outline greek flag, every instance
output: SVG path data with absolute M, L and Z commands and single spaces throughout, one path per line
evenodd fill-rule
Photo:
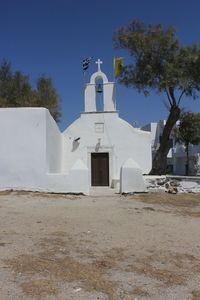
M 92 58 L 93 57 L 89 57 L 83 60 L 83 71 L 85 72 L 88 68 L 90 64 L 90 62 Z

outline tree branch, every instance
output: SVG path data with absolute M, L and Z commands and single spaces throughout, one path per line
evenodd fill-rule
M 185 88 L 180 95 L 178 100 L 177 105 L 179 105 L 182 97 L 184 95 L 185 91 Z
M 178 106 L 176 102 L 176 99 L 174 95 L 174 89 L 171 87 L 169 87 L 169 94 L 172 100 L 172 105 L 174 106 Z
M 170 104 L 171 107 L 172 105 L 172 103 L 170 98 L 169 93 L 167 89 L 168 88 L 165 89 L 167 96 L 168 100 Z

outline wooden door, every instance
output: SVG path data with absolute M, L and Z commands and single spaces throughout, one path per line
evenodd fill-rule
M 109 154 L 107 153 L 91 153 L 91 180 L 92 186 L 109 186 Z

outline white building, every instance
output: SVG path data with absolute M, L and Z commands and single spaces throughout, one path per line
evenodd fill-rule
M 168 153 L 167 158 L 168 172 L 175 175 L 185 175 L 186 171 L 186 153 L 184 145 L 175 142 L 175 138 L 172 133 L 170 141 L 171 145 L 171 147 Z M 150 123 L 142 127 L 142 130 L 148 131 L 152 134 L 151 135 L 152 155 L 153 157 L 160 144 L 160 141 L 166 121 L 162 120 L 157 123 L 156 122 L 152 123 Z M 190 159 L 189 166 L 189 171 L 190 175 L 196 175 L 200 173 L 200 145 L 195 146 L 193 145 L 189 145 L 189 155 Z
M 90 186 L 105 186 L 114 187 L 119 186 L 120 178 L 121 173 L 121 191 L 125 191 L 124 183 L 129 186 L 127 191 L 136 190 L 132 179 L 127 183 L 127 174 L 148 174 L 151 168 L 152 163 L 151 154 L 151 141 L 150 134 L 145 131 L 133 128 L 130 124 L 120 118 L 116 109 L 116 102 L 114 92 L 114 82 L 109 82 L 106 76 L 100 69 L 100 60 L 97 60 L 98 71 L 91 76 L 90 82 L 86 84 L 85 88 L 84 111 L 77 120 L 70 125 L 62 134 L 60 132 L 55 122 L 47 110 L 43 108 L 4 108 L 0 109 L 0 136 L 1 140 L 0 153 L 0 189 L 13 189 L 36 190 L 59 192 L 72 192 L 76 193 L 81 192 L 89 195 Z M 102 91 L 103 111 L 97 111 L 96 104 L 96 83 L 102 79 Z M 139 188 L 138 191 L 142 191 L 143 188 Z

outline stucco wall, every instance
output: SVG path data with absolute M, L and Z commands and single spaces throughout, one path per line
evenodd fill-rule
M 144 125 L 141 129 L 145 131 L 149 131 L 151 134 L 151 140 L 152 146 L 157 148 L 160 143 L 160 136 L 162 135 L 163 129 L 163 122 L 160 123 L 152 122 L 151 123 Z
M 46 127 L 44 114 L 46 110 L 42 109 L 17 108 L 17 109 L 10 108 L 2 109 L 0 111 L 0 141 L 1 139 L 0 148 L 0 187 L 25 186 L 29 184 L 33 185 L 37 182 L 40 174 L 46 172 L 45 153 L 45 144 L 46 140 L 45 135 L 45 127 Z
M 133 128 L 130 124 L 119 118 L 117 112 L 91 113 L 85 113 L 61 134 L 55 122 L 46 109 L 42 108 L 8 108 L 4 109 L 0 109 L 0 136 L 1 140 L 0 149 L 0 189 L 10 188 L 17 189 L 46 191 L 57 192 L 82 192 L 88 194 L 91 180 L 91 153 L 96 152 L 108 152 L 109 156 L 110 186 L 113 180 L 119 180 L 120 176 L 120 169 L 124 162 L 129 158 L 133 158 L 135 162 L 139 165 L 143 173 L 148 173 L 151 168 L 151 139 L 149 133 Z
M 52 173 L 61 173 L 62 157 L 62 137 L 59 129 L 56 123 L 50 114 L 48 110 L 46 110 L 46 164 L 47 172 Z
M 55 122 L 52 118 L 47 110 L 43 108 L 8 108 L 0 110 L 0 189 L 7 189 L 30 190 L 39 191 L 62 192 L 89 193 L 89 179 L 87 166 L 79 162 L 78 165 L 74 160 L 72 168 L 65 173 L 61 173 L 62 147 L 62 137 Z
M 151 140 L 150 133 L 133 128 L 130 124 L 119 118 L 117 112 L 109 113 L 103 112 L 105 113 L 82 113 L 80 118 L 73 123 L 64 131 L 63 136 L 64 140 L 63 147 L 64 158 L 63 163 L 65 172 L 69 169 L 77 158 L 81 158 L 88 167 L 90 173 L 91 166 L 90 165 L 90 157 L 92 152 L 108 152 L 110 160 L 110 175 L 111 179 L 120 179 L 120 169 L 123 163 L 129 158 L 133 158 L 138 164 L 142 170 L 143 173 L 147 173 L 150 171 L 152 162 L 151 157 Z M 103 127 L 103 132 L 98 131 Z M 77 141 L 75 140 L 81 138 Z

